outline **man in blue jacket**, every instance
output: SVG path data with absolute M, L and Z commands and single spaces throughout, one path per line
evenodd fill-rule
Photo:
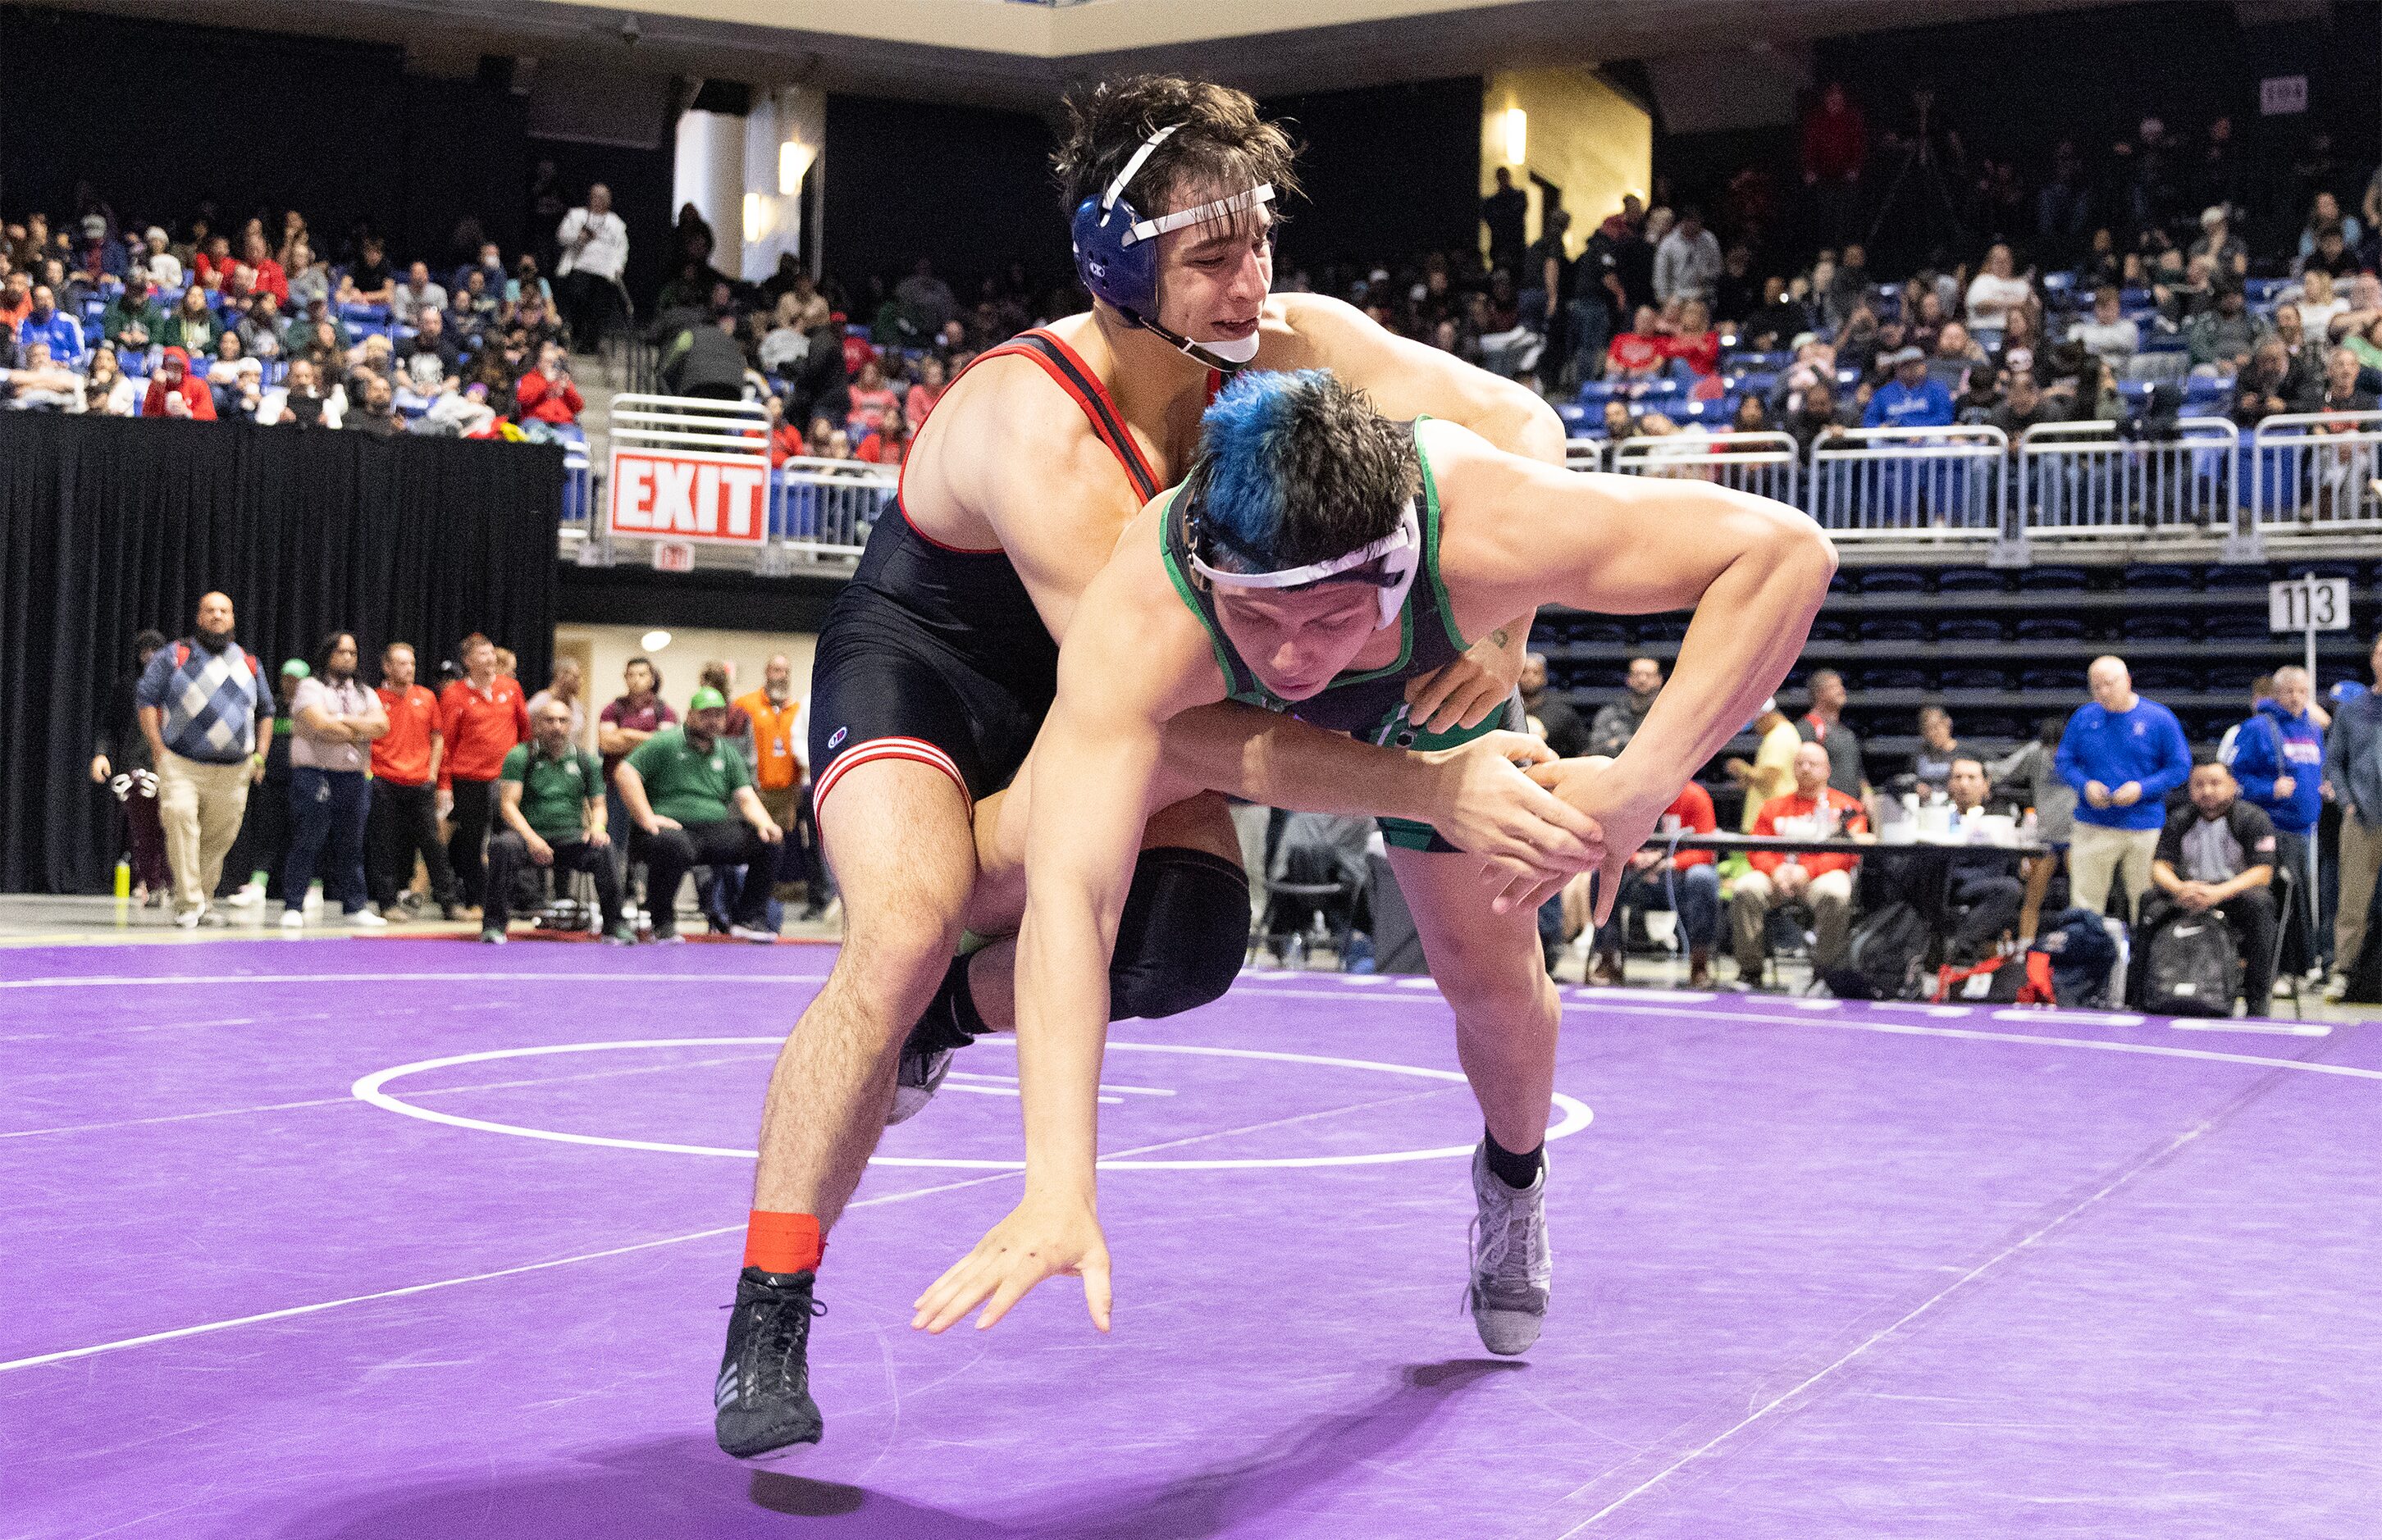
M 2334 928 L 2335 965 L 2344 972 L 2354 969 L 2366 936 L 2368 914 L 2382 861 L 2382 694 L 2362 692 L 2339 701 L 2326 750 L 2323 777 L 2342 807 L 2339 852 L 2339 901 Z M 2378 685 L 2382 685 L 2382 635 L 2376 635 L 2370 659 Z
M 2165 799 L 2189 778 L 2192 761 L 2188 741 L 2174 713 L 2134 693 L 2127 666 L 2117 656 L 2103 656 L 2093 663 L 2087 675 L 2093 700 L 2072 714 L 2055 761 L 2057 772 L 2080 795 L 2069 860 L 2073 903 L 2097 913 L 2105 911 L 2112 880 L 2123 876 L 2130 918 L 2150 882 L 2149 871 L 2166 819 Z
M 51 359 L 61 367 L 76 373 L 82 373 L 85 340 L 80 321 L 59 309 L 54 290 L 45 283 L 32 288 L 31 308 L 18 327 L 18 340 L 20 349 L 39 342 L 48 346 Z
M 2325 733 L 2309 710 L 2313 686 L 2305 668 L 2291 665 L 2274 672 L 2271 697 L 2256 701 L 2254 714 L 2234 732 L 2229 754 L 2219 755 L 2232 770 L 2244 800 L 2266 813 L 2276 828 L 2278 866 L 2290 872 L 2292 886 L 2285 921 L 2284 967 L 2292 973 L 2302 972 L 2316 964 L 2321 945 L 2314 929 L 2316 886 L 2311 860 L 2314 831 L 2321 815 Z
M 1955 400 L 1943 382 L 1930 378 L 1926 353 L 1917 347 L 1905 347 L 1888 358 L 1894 376 L 1874 392 L 1862 420 L 1865 428 L 1921 429 L 1946 427 L 1955 423 Z M 1925 465 L 1888 464 L 1880 468 L 1875 484 L 1878 507 L 1872 511 L 1890 528 L 1946 519 L 1951 462 L 1938 461 Z M 1928 507 L 1923 513 L 1916 505 L 1923 487 Z

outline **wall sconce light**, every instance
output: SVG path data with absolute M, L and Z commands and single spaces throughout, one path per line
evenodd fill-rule
M 1504 128 L 1505 158 L 1508 164 L 1519 165 L 1527 163 L 1528 133 L 1528 123 L 1526 111 L 1518 107 L 1510 107 L 1504 114 Z

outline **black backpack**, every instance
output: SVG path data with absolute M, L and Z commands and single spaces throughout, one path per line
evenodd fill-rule
M 2073 908 L 2057 914 L 2044 916 L 2032 948 L 2048 956 L 2054 972 L 2057 1003 L 2062 1007 L 2097 1009 L 2110 1005 L 2108 983 L 2119 953 L 2098 913 L 2081 908 Z
M 1836 996 L 1851 999 L 1914 1000 L 1923 997 L 1931 982 L 1928 968 L 1933 935 L 1920 911 L 1907 901 L 1897 900 L 1866 916 L 1851 933 L 1844 963 L 1827 972 L 1825 981 Z
M 2141 996 L 2143 1008 L 2155 1015 L 2230 1017 L 2239 959 L 2235 940 L 2218 910 L 2174 913 L 2161 922 L 2147 938 L 2140 964 L 2143 980 Z

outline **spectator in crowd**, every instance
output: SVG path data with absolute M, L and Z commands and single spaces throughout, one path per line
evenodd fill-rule
M 289 362 L 284 385 L 265 393 L 256 410 L 256 421 L 262 424 L 338 429 L 344 414 L 346 403 L 342 387 L 335 382 L 326 395 L 313 359 L 300 356 Z
M 132 380 L 122 373 L 114 348 L 103 343 L 92 354 L 91 370 L 84 382 L 85 409 L 92 414 L 117 417 L 132 417 L 141 396 Z
M 305 903 L 319 864 L 328 904 L 336 901 L 349 924 L 376 928 L 387 923 L 369 908 L 363 861 L 371 788 L 367 776 L 372 744 L 390 731 L 390 721 L 378 696 L 356 679 L 359 652 L 353 634 L 339 631 L 325 639 L 311 676 L 301 682 L 293 699 L 290 789 L 291 837 L 284 866 L 282 929 L 302 928 Z
M 350 269 L 337 296 L 340 302 L 370 306 L 388 306 L 392 299 L 395 285 L 384 241 L 376 235 L 367 233 L 359 240 L 359 259 Z
M 2271 336 L 2258 342 L 2249 361 L 2237 377 L 2233 406 L 2229 414 L 2236 424 L 2245 430 L 2253 428 L 2266 417 L 2290 412 L 2290 392 L 2292 385 L 2290 355 L 2283 338 Z
M 1913 758 L 1913 777 L 1923 797 L 1943 792 L 1948 787 L 1953 761 L 1959 756 L 1960 743 L 1954 734 L 1951 717 L 1942 706 L 1932 704 L 1922 707 L 1917 715 L 1917 730 L 1922 742 Z
M 805 824 L 804 704 L 793 694 L 792 660 L 781 652 L 767 658 L 762 686 L 731 702 L 731 710 L 741 715 L 748 727 L 749 761 L 757 797 L 772 823 L 792 835 Z M 791 840 L 780 846 L 772 891 L 780 899 L 791 897 L 790 865 L 804 854 L 801 840 Z
M 1958 962 L 1973 962 L 1994 955 L 1998 942 L 2020 930 L 2026 887 L 2020 876 L 2013 874 L 2019 858 L 1987 849 L 1957 850 L 1948 856 L 1944 874 L 1944 901 L 1952 925 L 1947 940 L 1947 957 Z M 1962 755 L 1953 761 L 1946 787 L 1955 812 L 1963 821 L 2007 809 L 1996 809 L 1990 801 L 1991 783 L 1981 761 Z
M 1590 730 L 1573 705 L 1548 691 L 1548 663 L 1544 654 L 1534 652 L 1527 654 L 1519 683 L 1525 715 L 1557 756 L 1566 758 L 1592 753 Z M 1640 662 L 1648 665 L 1660 690 L 1660 667 L 1652 659 L 1637 659 L 1630 666 L 1634 677 Z M 1637 718 L 1642 720 L 1642 709 Z
M 1811 198 L 1811 227 L 1818 239 L 1831 243 L 1848 235 L 1858 214 L 1860 180 L 1868 157 L 1868 138 L 1863 114 L 1848 99 L 1842 84 L 1832 80 L 1823 87 L 1818 103 L 1803 114 L 1799 134 L 1801 178 Z
M 483 906 L 485 888 L 484 849 L 493 817 L 495 788 L 506 753 L 530 735 L 524 699 L 517 680 L 498 672 L 497 649 L 488 639 L 476 633 L 465 639 L 461 650 L 465 677 L 447 686 L 440 698 L 440 729 L 445 747 L 438 767 L 440 787 L 450 804 L 454 827 L 448 851 L 462 902 L 473 909 Z
M 342 425 L 378 437 L 391 437 L 405 432 L 405 424 L 396 410 L 393 387 L 387 379 L 376 373 L 363 375 L 360 397 L 344 416 Z
M 2351 276 L 2360 271 L 2360 258 L 2347 242 L 2344 231 L 2339 225 L 2327 226 L 2317 232 L 2312 246 L 2294 262 L 2294 271 L 2301 275 L 2320 271 L 2337 278 Z
M 135 669 L 116 683 L 101 720 L 90 772 L 92 782 L 109 788 L 123 809 L 126 827 L 125 846 L 131 869 L 135 903 L 164 903 L 171 881 L 159 808 L 159 785 L 155 762 L 140 723 L 138 691 L 152 660 L 166 642 L 160 632 L 145 629 L 134 638 Z
M 1691 207 L 1684 210 L 1676 226 L 1663 238 L 1655 254 L 1653 281 L 1656 304 L 1666 305 L 1674 299 L 1712 300 L 1724 267 L 1723 254 L 1717 238 L 1705 226 L 1701 210 Z
M 1814 670 L 1809 678 L 1810 707 L 1796 725 L 1801 739 L 1820 743 L 1828 750 L 1830 764 L 1829 785 L 1865 804 L 1872 791 L 1866 778 L 1861 741 L 1853 728 L 1844 722 L 1842 715 L 1850 696 L 1839 670 L 1825 667 Z
M 452 869 L 438 834 L 437 793 L 445 743 L 437 696 L 417 681 L 415 649 L 406 642 L 390 642 L 384 650 L 378 696 L 387 730 L 371 743 L 370 767 L 374 781 L 367 824 L 367 886 L 384 918 L 412 898 L 411 889 L 417 856 L 427 870 L 432 898 L 447 921 L 460 917 Z
M 2041 424 L 2067 421 L 2067 414 L 2058 400 L 2044 392 L 2032 370 L 2014 370 L 2009 373 L 2003 400 L 1987 414 L 1986 422 L 2006 434 L 2013 453 L 2018 452 L 2027 430 Z
M 1795 754 L 1803 739 L 1773 699 L 1766 701 L 1749 728 L 1759 739 L 1755 759 L 1751 762 L 1731 757 L 1723 766 L 1732 781 L 1744 789 L 1745 804 L 1740 820 L 1740 832 L 1751 833 L 1764 804 L 1793 790 L 1795 783 Z M 1823 764 L 1821 778 L 1825 781 L 1828 772 Z
M 189 356 L 181 347 L 169 345 L 163 349 L 156 373 L 151 378 L 142 407 L 143 417 L 166 416 L 213 422 L 217 416 L 215 398 L 205 381 L 191 374 Z
M 1802 390 L 1799 403 L 1789 411 L 1781 425 L 1796 441 L 1799 457 L 1808 465 L 1812 448 L 1823 446 L 1835 446 L 1848 424 L 1838 409 L 1833 385 L 1825 381 L 1816 381 Z
M 2378 874 L 2382 872 L 2382 694 L 2361 691 L 2337 702 L 2326 746 L 2323 778 L 2340 808 L 2338 852 L 2338 899 L 2333 937 L 2335 967 L 2344 973 L 2356 970 L 2368 937 L 2368 922 Z M 2368 659 L 2377 689 L 2382 689 L 2382 634 L 2376 634 Z M 2338 999 L 2342 995 L 2338 979 L 2327 997 Z
M 585 402 L 568 372 L 561 346 L 550 341 L 539 346 L 536 368 L 521 378 L 515 387 L 515 399 L 521 419 L 538 421 L 558 426 L 575 422 Z
M 1712 325 L 1710 307 L 1703 299 L 1689 299 L 1682 305 L 1676 331 L 1664 340 L 1665 355 L 1680 363 L 1693 380 L 1711 379 L 1719 373 L 1720 336 Z
M 260 361 L 269 361 L 280 355 L 284 323 L 277 302 L 270 293 L 259 292 L 252 298 L 248 310 L 235 328 L 246 355 Z
M 896 468 L 903 462 L 911 444 L 914 427 L 902 409 L 898 407 L 886 413 L 880 426 L 867 434 L 853 449 L 853 458 L 856 460 Z
M 47 344 L 34 343 L 24 348 L 17 368 L 0 371 L 0 398 L 10 409 L 71 412 L 82 405 L 83 378 L 55 364 L 50 358 Z
M 2242 994 L 2250 1017 L 2267 1014 L 2274 974 L 2278 916 L 2271 886 L 2277 857 L 2276 831 L 2266 813 L 2240 796 L 2236 780 L 2224 765 L 2210 760 L 2193 766 L 2189 773 L 2189 803 L 2161 819 L 2149 878 L 2157 894 L 2143 907 L 2140 934 L 2145 937 L 2174 918 L 2218 911 L 2235 936 L 2243 966 Z
M 1620 275 L 1620 252 L 1623 245 L 1635 239 L 1635 233 L 1619 213 L 1608 216 L 1588 240 L 1573 263 L 1568 281 L 1569 300 L 1566 314 L 1571 373 L 1583 381 L 1596 377 L 1618 319 L 1632 313 Z
M 1490 263 L 1492 268 L 1501 267 L 1511 269 L 1518 263 L 1525 250 L 1528 196 L 1514 185 L 1511 170 L 1500 165 L 1493 174 L 1495 190 L 1481 202 L 1481 219 L 1488 231 Z
M 2247 244 L 2232 230 L 2229 209 L 2222 203 L 2211 205 L 2201 214 L 2202 235 L 2192 242 L 2186 255 L 2192 257 L 2206 256 L 2211 262 L 2211 282 L 2239 284 L 2246 275 L 2248 257 Z
M 582 699 L 584 682 L 582 665 L 576 657 L 566 654 L 555 658 L 548 686 L 530 697 L 526 706 L 534 730 L 539 711 L 547 702 L 562 704 L 569 715 L 571 740 L 575 743 L 584 742 L 587 717 Z
M 2302 412 L 2335 415 L 2368 412 L 2376 409 L 2376 394 L 2361 387 L 2360 377 L 2363 366 L 2357 354 L 2349 347 L 2335 347 L 2326 357 L 2326 372 L 2316 391 L 2299 404 Z M 2331 431 L 2346 431 L 2349 425 L 2344 423 Z
M 2156 278 L 2150 287 L 2163 324 L 2177 331 L 2186 327 L 2192 319 L 2215 305 L 2214 262 L 2205 254 L 2179 265 L 2179 254 L 2172 250 L 2163 252 Z
M 844 424 L 847 434 L 857 442 L 880 429 L 888 416 L 899 410 L 899 402 L 896 393 L 887 385 L 881 364 L 871 359 L 862 366 L 849 392 L 849 408 Z
M 163 289 L 178 290 L 185 286 L 185 275 L 181 260 L 170 251 L 167 232 L 161 226 L 150 226 L 144 233 L 144 253 L 141 263 L 151 283 Z
M 32 287 L 30 310 L 16 330 L 19 349 L 29 349 L 35 344 L 46 345 L 49 358 L 62 367 L 75 371 L 82 363 L 86 349 L 82 329 L 79 322 L 59 309 L 53 286 L 45 283 Z
M 781 832 L 761 804 L 742 755 L 720 740 L 730 704 L 718 691 L 706 686 L 694 692 L 685 727 L 661 728 L 630 752 L 615 772 L 618 789 L 632 822 L 632 858 L 645 862 L 649 874 L 648 907 L 656 943 L 677 941 L 675 897 L 687 872 L 697 864 L 742 872 L 730 902 L 733 935 L 762 943 L 777 939 L 765 922 Z
M 2297 257 L 2303 262 L 2316 252 L 2323 234 L 2327 230 L 2338 230 L 2341 236 L 2343 247 L 2353 253 L 2364 249 L 2365 230 L 2356 215 L 2343 215 L 2337 195 L 2329 189 L 2318 190 L 2314 196 L 2309 217 L 2299 235 L 2296 250 Z
M 13 344 L 19 336 L 19 328 L 32 309 L 31 278 L 23 269 L 9 271 L 0 282 L 0 326 L 5 326 L 8 341 Z
M 1941 381 L 1931 377 L 1927 354 L 1918 346 L 1907 346 L 1890 356 L 1894 377 L 1874 393 L 1862 421 L 1865 427 L 1921 428 L 1950 426 L 1956 420 L 1952 394 Z
M 126 280 L 123 289 L 109 303 L 101 317 L 102 336 L 120 350 L 142 352 L 161 338 L 166 322 L 145 273 L 136 269 Z
M 2349 300 L 2338 293 L 2333 277 L 2319 268 L 2309 272 L 2303 278 L 2299 298 L 2294 303 L 2301 324 L 2317 336 L 2328 336 L 2332 320 L 2349 310 Z
M 2008 312 L 2027 304 L 2032 297 L 2032 286 L 2025 278 L 2015 275 L 2013 256 L 2008 244 L 1997 242 L 1989 249 L 1981 270 L 1971 282 L 1966 292 L 1966 313 L 1971 325 L 1990 330 L 2002 326 Z
M 1624 695 L 1599 709 L 1589 730 L 1589 753 L 1618 756 L 1635 735 L 1663 687 L 1664 678 L 1660 662 L 1654 658 L 1643 655 L 1632 658 L 1627 666 Z
M 1637 422 L 1630 414 L 1627 404 L 1618 397 L 1608 397 L 1602 409 L 1602 425 L 1606 438 L 1616 446 L 1637 435 Z
M 293 245 L 288 265 L 289 297 L 287 307 L 293 316 L 310 314 L 318 302 L 327 307 L 335 293 L 335 283 L 328 264 L 319 258 L 309 244 L 301 239 Z
M 2271 697 L 2255 701 L 2253 715 L 2241 725 L 2218 757 L 2233 776 L 2242 799 L 2266 814 L 2275 828 L 2277 864 L 2292 874 L 2291 911 L 2285 923 L 2285 967 L 2297 975 L 2316 966 L 2321 949 L 2315 935 L 2317 883 L 2311 857 L 2321 812 L 2325 733 L 2312 713 L 2314 681 L 2302 666 L 2286 666 L 2273 674 Z
M 504 309 L 497 287 L 493 287 L 482 268 L 469 268 L 460 285 L 452 292 L 449 311 L 451 334 L 478 342 L 501 324 Z
M 551 698 L 533 715 L 534 738 L 509 750 L 499 770 L 497 812 L 501 825 L 489 840 L 485 903 L 479 939 L 485 944 L 505 941 L 514 882 L 523 861 L 560 874 L 586 872 L 596 888 L 602 935 L 608 944 L 633 945 L 636 933 L 625 921 L 597 762 L 573 740 L 569 706 Z
M 272 256 L 265 238 L 261 232 L 251 232 L 243 238 L 240 265 L 248 269 L 250 291 L 254 294 L 270 294 L 279 305 L 287 305 L 289 296 L 287 274 L 282 264 Z
M 634 827 L 625 803 L 618 800 L 616 772 L 620 761 L 656 732 L 679 721 L 675 710 L 660 698 L 661 677 L 656 666 L 645 656 L 631 657 L 623 668 L 623 693 L 607 704 L 598 716 L 597 743 L 605 783 L 609 790 L 608 826 L 628 831 Z
M 556 235 L 562 253 L 556 272 L 559 301 L 569 320 L 572 340 L 584 350 L 596 348 L 616 307 L 619 281 L 626 264 L 630 244 L 625 222 L 612 211 L 609 189 L 601 183 L 591 186 L 585 203 L 568 212 Z
M 1667 365 L 1666 338 L 1660 324 L 1658 312 L 1651 306 L 1639 306 L 1629 330 L 1614 336 L 1607 351 L 1607 377 L 1625 384 L 1650 381 L 1662 377 Z
M 399 384 L 407 397 L 424 403 L 440 394 L 460 388 L 461 367 L 460 354 L 445 334 L 443 312 L 426 308 L 420 312 L 418 332 L 399 352 Z
M 1961 323 L 1949 321 L 1939 328 L 1934 353 L 1928 361 L 1927 378 L 1942 385 L 1956 403 L 1956 412 L 1962 403 L 1973 404 L 1976 379 L 1981 375 L 1989 383 L 1993 375 L 1988 357 Z
M 939 332 L 959 314 L 959 301 L 948 284 L 935 275 L 931 259 L 922 256 L 915 261 L 912 272 L 896 285 L 892 295 L 919 336 L 929 336 Z
M 223 874 L 223 865 L 245 813 L 250 785 L 260 777 L 272 732 L 270 705 L 257 664 L 236 642 L 234 606 L 228 596 L 213 591 L 200 599 L 193 634 L 153 654 L 136 692 L 141 728 L 157 769 L 161 816 L 176 892 L 175 923 L 185 930 L 199 925 Z
M 928 353 L 918 361 L 919 379 L 909 386 L 903 400 L 902 410 L 914 434 L 924 423 L 927 415 L 948 387 L 945 365 L 940 357 Z
M 216 361 L 205 367 L 205 380 L 213 397 L 217 420 L 251 418 L 262 404 L 263 364 L 246 354 L 245 346 L 239 333 L 233 331 L 219 338 Z
M 2112 655 L 2093 661 L 2087 673 L 2093 699 L 2070 715 L 2056 758 L 2060 776 L 2081 797 L 2069 859 L 2074 903 L 2096 913 L 2105 912 L 2113 881 L 2123 878 L 2129 912 L 2137 908 L 2149 883 L 2148 867 L 2156 849 L 2166 797 L 2183 784 L 2190 773 L 2191 754 L 2182 728 L 2171 710 L 2136 694 L 2125 662 Z
M 427 312 L 443 312 L 448 307 L 449 296 L 447 288 L 433 279 L 427 263 L 418 260 L 409 264 L 404 280 L 393 287 L 390 302 L 391 316 L 401 325 L 419 326 L 421 316 Z
M 185 289 L 171 314 L 160 329 L 157 339 L 166 348 L 183 349 L 187 358 L 213 351 L 215 341 L 225 331 L 208 303 L 204 290 L 195 286 Z
M 1616 985 L 1624 983 L 1625 911 L 1676 911 L 1689 955 L 1688 989 L 1706 989 L 1713 984 L 1711 967 L 1721 928 L 1718 871 L 1713 851 L 1690 849 L 1666 849 L 1651 846 L 1631 856 L 1618 885 L 1618 898 L 1609 920 L 1596 931 L 1588 983 Z M 1690 779 L 1663 814 L 1656 839 L 1672 828 L 1707 836 L 1716 830 L 1716 819 L 1711 796 L 1700 783 Z
M 2020 782 L 2026 787 L 2029 804 L 2038 819 L 2036 838 L 2050 853 L 2025 861 L 2021 874 L 2026 886 L 2019 929 L 2019 941 L 2026 944 L 2034 938 L 2049 882 L 2063 860 L 2071 840 L 2077 793 L 2059 776 L 2057 764 L 2057 750 L 2064 731 L 2065 718 L 2047 715 L 2038 725 L 2036 736 L 2010 754 L 1985 766 L 1995 782 Z
M 2194 373 L 2203 374 L 2237 373 L 2249 361 L 2260 329 L 2247 312 L 2245 295 L 2240 283 L 2228 281 L 2217 287 L 2216 307 L 2194 317 L 2186 331 L 2188 351 Z
M 1806 305 L 1791 296 L 1788 280 L 1774 274 L 1763 280 L 1760 302 L 1744 323 L 1743 341 L 1749 347 L 1764 352 L 1785 348 L 1798 336 L 1811 329 L 1814 321 Z
M 1767 915 L 1781 904 L 1801 900 L 1812 908 L 1817 935 L 1811 961 L 1816 974 L 1841 963 L 1848 939 L 1858 858 L 1848 854 L 1755 851 L 1749 858 L 1752 870 L 1736 880 L 1731 899 L 1734 947 L 1742 987 L 1752 987 L 1762 975 Z M 1791 753 L 1789 789 L 1762 801 L 1747 832 L 1756 836 L 1814 838 L 1866 833 L 1868 821 L 1860 802 L 1829 786 L 1830 756 L 1823 745 L 1798 741 Z
M 693 312 L 672 312 L 681 324 L 662 352 L 662 376 L 673 394 L 705 399 L 743 400 L 748 364 L 742 346 L 735 336 L 737 318 L 733 308 L 726 308 L 709 319 L 709 324 Z

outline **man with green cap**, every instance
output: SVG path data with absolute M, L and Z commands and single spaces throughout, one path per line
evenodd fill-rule
M 764 944 L 778 939 L 765 923 L 777 845 L 783 834 L 763 807 L 741 752 L 722 740 L 729 703 L 719 691 L 707 686 L 694 692 L 683 726 L 657 731 L 619 764 L 615 782 L 633 825 L 630 855 L 648 867 L 647 895 L 656 943 L 676 942 L 675 898 L 686 872 L 699 863 L 725 871 L 742 868 L 731 903 L 731 935 Z

